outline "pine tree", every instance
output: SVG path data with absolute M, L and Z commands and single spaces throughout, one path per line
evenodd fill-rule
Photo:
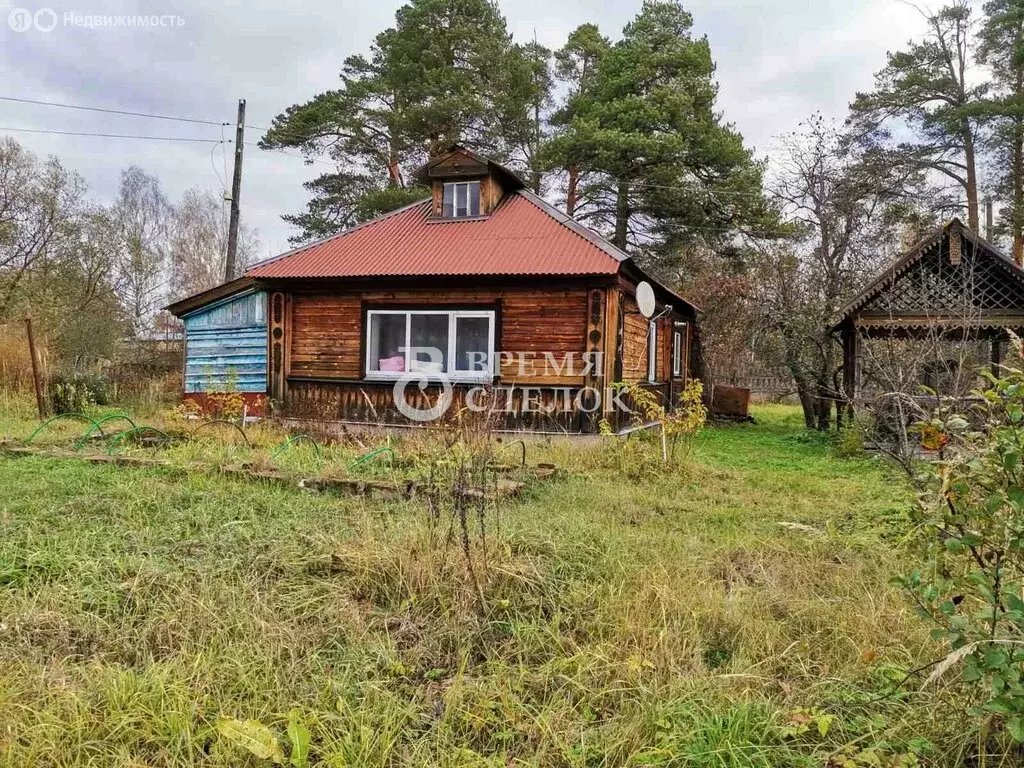
M 924 14 L 928 31 L 921 40 L 909 42 L 906 50 L 889 54 L 886 66 L 875 75 L 875 89 L 870 92 L 857 94 L 850 106 L 849 128 L 863 146 L 888 153 L 890 162 L 938 172 L 962 188 L 966 196 L 969 226 L 977 232 L 979 224 L 977 165 L 977 126 L 972 111 L 984 92 L 984 86 L 972 86 L 969 82 L 971 26 L 971 10 L 965 0 L 957 0 L 936 12 Z M 892 135 L 908 128 L 914 133 L 914 140 L 895 143 Z
M 512 144 L 511 159 L 521 159 L 528 173 L 528 184 L 534 193 L 540 195 L 543 191 L 542 179 L 545 166 L 542 157 L 542 150 L 548 135 L 548 124 L 552 103 L 553 77 L 551 67 L 552 52 L 535 41 L 518 48 L 521 65 L 512 71 L 514 84 L 524 90 L 522 97 L 512 99 L 510 105 L 512 109 L 504 129 Z M 526 113 L 517 115 L 516 110 L 521 101 L 527 104 Z
M 667 253 L 688 241 L 719 237 L 735 231 L 765 213 L 764 199 L 760 196 L 762 171 L 736 131 L 722 122 L 715 108 L 717 86 L 713 79 L 714 67 L 707 39 L 692 37 L 692 16 L 673 0 L 648 0 L 635 20 L 624 28 L 623 38 L 597 57 L 593 82 L 571 97 L 564 110 L 568 120 L 564 130 L 554 141 L 555 155 L 596 176 L 588 206 L 576 208 L 576 216 L 612 234 L 612 241 L 621 248 L 640 252 L 664 265 Z
M 586 107 L 586 100 L 592 97 L 599 63 L 611 46 L 610 41 L 600 34 L 599 28 L 593 24 L 583 24 L 570 34 L 566 43 L 555 55 L 555 76 L 567 89 L 565 101 L 552 116 L 551 121 L 557 135 L 548 145 L 546 154 L 548 167 L 566 171 L 565 211 L 570 216 L 576 215 L 580 197 L 580 186 L 587 183 L 587 172 L 581 165 L 584 149 L 570 139 L 562 140 L 572 126 L 577 112 Z
M 993 78 L 994 93 L 979 106 L 977 113 L 987 119 L 992 130 L 989 143 L 995 154 L 996 179 L 999 190 L 1009 203 L 1005 217 L 1011 235 L 1013 255 L 1017 265 L 1024 265 L 1024 0 L 991 0 L 983 6 L 986 17 L 979 35 L 979 60 L 990 67 Z
M 538 101 L 531 63 L 523 49 L 514 45 L 496 5 L 488 0 L 412 0 L 396 12 L 396 25 L 377 35 L 369 55 L 346 58 L 341 74 L 342 87 L 319 95 L 307 103 L 293 106 L 277 117 L 259 145 L 266 149 L 298 147 L 311 159 L 326 154 L 339 168 L 306 184 L 313 195 L 305 213 L 284 217 L 302 229 L 293 241 L 300 242 L 331 233 L 425 195 L 422 189 L 410 188 L 409 171 L 456 143 L 497 158 L 507 157 L 526 133 L 532 106 Z

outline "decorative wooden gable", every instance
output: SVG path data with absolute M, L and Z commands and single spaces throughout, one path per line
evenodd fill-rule
M 1024 272 L 986 242 L 955 220 L 899 260 L 855 299 L 843 312 L 841 322 L 852 319 L 859 327 L 909 328 L 932 324 L 961 325 L 1005 325 L 1008 319 L 1024 316 Z
M 1024 311 L 1024 286 L 1018 276 L 1010 276 L 1008 266 L 996 263 L 995 258 L 980 250 L 968 248 L 955 264 L 949 257 L 957 258 L 955 250 L 947 254 L 936 248 L 883 288 L 881 292 L 864 306 L 861 315 L 956 315 L 963 312 L 1013 310 Z
M 488 161 L 462 148 L 456 148 L 427 165 L 427 173 L 431 179 L 444 180 L 450 181 L 460 179 L 478 179 L 488 175 Z

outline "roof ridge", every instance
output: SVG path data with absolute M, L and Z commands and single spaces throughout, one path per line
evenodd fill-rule
M 256 262 L 248 267 L 245 274 L 257 269 L 277 262 L 289 257 L 297 255 L 310 249 L 341 238 L 358 230 L 415 208 L 431 201 L 431 197 L 426 197 L 385 213 L 371 219 L 361 222 L 346 229 L 315 241 L 304 244 L 284 253 Z
M 598 233 L 582 224 L 572 217 L 564 213 L 533 192 L 524 188 L 516 191 L 515 194 L 523 197 L 543 212 L 548 214 L 560 224 L 620 263 L 630 259 L 630 256 Z

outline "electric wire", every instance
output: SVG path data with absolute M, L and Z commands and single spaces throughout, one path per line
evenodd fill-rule
M 228 123 L 185 117 L 139 112 L 70 104 L 14 97 L 0 96 L 0 101 L 4 101 L 69 109 L 156 119 L 208 125 L 230 125 Z
M 0 126 L 0 132 L 15 132 L 39 134 L 46 134 L 72 136 L 129 139 L 180 142 L 204 143 L 221 144 L 220 140 L 186 137 L 162 136 L 155 136 L 131 134 L 121 134 L 69 131 L 46 129 L 38 129 Z M 226 143 L 231 143 L 229 139 Z
M 0 96 L 0 100 L 20 103 L 131 116 L 184 122 L 224 127 L 233 124 L 226 121 L 221 122 L 168 115 L 103 108 L 12 97 Z M 698 191 L 691 186 L 659 184 L 640 182 L 631 182 L 630 186 L 635 188 L 658 189 L 673 191 Z M 719 196 L 742 197 L 757 199 L 764 199 L 768 196 L 756 193 L 733 190 L 716 190 L 712 194 Z M 269 150 L 276 151 L 282 154 L 302 159 L 306 162 L 334 166 L 332 163 L 289 153 L 282 149 Z M 245 128 L 265 132 L 272 131 L 271 127 L 244 124 Z M 301 134 L 282 132 L 284 138 L 301 138 Z M 520 170 L 529 170 L 520 162 L 513 162 L 508 165 L 518 166 Z M 258 143 L 245 142 L 251 146 L 259 147 Z M 30 131 L 30 129 L 19 129 L 23 131 Z M 163 137 L 154 137 L 163 141 Z M 113 136 L 119 139 L 123 136 Z M 49 132 L 40 130 L 35 132 Z
M 215 121 L 161 114 L 112 109 L 12 97 L 0 96 L 0 100 L 12 102 L 121 115 L 216 126 L 221 127 L 221 140 L 199 138 L 118 134 L 5 127 L 0 127 L 0 131 L 91 137 L 147 140 L 211 144 L 211 164 L 225 195 L 226 166 L 224 177 L 217 171 L 213 156 L 216 146 L 230 144 L 234 141 L 223 137 L 224 128 L 232 123 L 225 121 Z M 687 224 L 686 229 L 707 232 L 742 234 L 753 236 L 774 236 L 778 233 L 747 230 L 737 227 L 713 227 Z M 710 196 L 741 197 L 764 200 L 770 199 L 770 195 L 734 190 L 702 190 Z M 638 182 L 631 182 L 632 187 L 638 188 L 693 192 L 702 191 L 699 187 Z M 335 163 L 289 152 L 282 148 L 267 151 L 301 160 L 305 163 L 337 168 Z M 265 132 L 272 129 L 264 126 L 245 124 L 245 128 Z M 298 138 L 298 134 L 284 132 L 283 137 Z M 244 142 L 250 146 L 260 148 L 257 142 Z M 226 146 L 223 159 L 226 164 Z M 522 166 L 521 162 L 510 165 Z

